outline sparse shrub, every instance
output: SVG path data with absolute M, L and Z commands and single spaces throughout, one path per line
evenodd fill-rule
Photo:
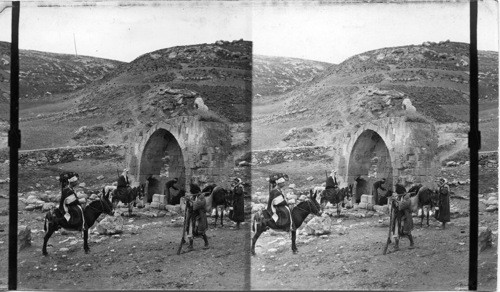
M 469 152 L 471 151 L 468 149 L 463 149 L 447 158 L 448 159 L 443 160 L 441 164 L 444 166 L 445 166 L 447 162 L 452 161 L 469 161 L 470 159 Z
M 200 121 L 213 122 L 217 122 L 229 124 L 229 121 L 223 118 L 216 113 L 212 111 L 208 110 L 208 111 L 200 109 L 195 109 L 194 112 L 194 114 L 199 116 L 200 117 Z
M 395 111 L 390 114 L 390 116 L 397 117 L 405 117 L 405 121 L 407 122 L 422 123 L 434 124 L 435 122 L 430 118 L 418 112 L 401 110 L 399 111 Z

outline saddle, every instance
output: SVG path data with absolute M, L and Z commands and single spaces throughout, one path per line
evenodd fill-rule
M 266 209 L 265 208 L 262 212 L 264 219 L 264 221 L 268 222 L 270 221 L 274 223 L 277 229 L 280 229 L 288 232 L 290 229 L 291 222 L 290 221 L 290 215 L 286 213 L 288 212 L 282 210 L 280 207 L 276 209 L 278 217 L 278 220 L 274 221 L 273 217 L 272 219 L 272 214 Z
M 69 221 L 65 218 L 64 214 L 57 208 L 54 210 L 54 214 L 57 219 L 60 220 L 64 220 L 70 227 L 74 227 L 78 225 L 77 230 L 83 230 L 84 228 L 84 224 L 83 209 L 81 206 L 77 205 L 72 205 L 68 206 L 68 211 L 70 215 L 70 217 Z

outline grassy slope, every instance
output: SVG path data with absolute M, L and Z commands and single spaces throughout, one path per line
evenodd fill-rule
M 380 90 L 395 90 L 410 98 L 417 110 L 440 123 L 469 121 L 468 82 L 468 44 L 443 42 L 438 44 L 429 44 L 425 46 L 413 46 L 382 49 L 368 52 L 352 57 L 340 64 L 332 67 L 321 75 L 286 94 L 278 96 L 269 96 L 267 104 L 263 102 L 253 107 L 254 115 L 260 118 L 253 123 L 253 141 L 254 149 L 264 149 L 287 145 L 281 140 L 291 127 L 313 127 L 317 132 L 317 137 L 311 140 L 317 144 L 329 144 L 337 129 L 343 129 L 353 123 L 369 120 L 388 114 L 398 109 L 398 100 L 394 100 L 395 106 L 381 112 L 367 110 L 366 106 L 360 106 L 364 98 L 369 103 L 377 99 L 377 95 L 367 96 L 364 91 L 370 87 Z M 480 93 L 482 101 L 495 104 L 498 100 L 492 97 L 498 96 L 498 71 L 492 63 L 497 64 L 498 56 L 491 52 L 480 52 Z M 488 138 L 484 142 L 483 149 L 496 149 L 498 144 L 498 122 L 490 121 L 486 128 Z M 277 114 L 297 110 L 303 108 L 307 109 L 304 113 L 281 117 Z M 271 114 L 266 110 L 266 106 L 271 106 L 274 110 Z
M 207 44 L 169 48 L 145 54 L 128 64 L 124 64 L 107 76 L 78 91 L 66 94 L 53 103 L 47 99 L 21 107 L 22 114 L 25 119 L 22 123 L 24 149 L 41 148 L 77 144 L 72 138 L 79 127 L 100 125 L 104 127 L 107 134 L 101 136 L 105 143 L 122 143 L 136 133 L 135 127 L 167 118 L 173 113 L 172 108 L 181 109 L 186 106 L 186 99 L 181 107 L 177 102 L 175 95 L 166 95 L 161 93 L 161 88 L 182 89 L 198 93 L 214 115 L 235 123 L 248 123 L 251 118 L 251 42 L 235 41 L 216 44 Z

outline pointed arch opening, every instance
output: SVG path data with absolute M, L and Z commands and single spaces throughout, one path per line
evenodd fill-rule
M 180 144 L 172 133 L 167 130 L 160 128 L 151 135 L 145 145 L 140 162 L 139 178 L 141 182 L 149 181 L 148 192 L 146 196 L 149 203 L 151 201 L 153 194 L 165 194 L 165 183 L 174 178 L 178 178 L 178 186 L 185 187 L 186 179 L 186 167 L 183 153 Z M 176 191 L 170 193 L 171 197 L 175 195 Z
M 388 148 L 382 137 L 376 132 L 372 130 L 365 130 L 357 139 L 353 147 L 349 157 L 348 172 L 348 177 L 349 181 L 354 181 L 356 178 L 361 177 L 357 182 L 356 187 L 354 190 L 354 198 L 358 203 L 362 194 L 372 194 L 373 183 L 382 178 L 386 178 L 386 187 L 391 188 L 393 184 L 393 169 L 392 162 Z

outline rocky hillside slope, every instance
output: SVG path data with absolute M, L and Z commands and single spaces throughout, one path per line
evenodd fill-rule
M 261 97 L 266 97 L 281 94 L 287 92 L 300 85 L 311 80 L 315 77 L 319 75 L 332 65 L 329 63 L 293 58 L 264 56 L 262 55 L 254 55 L 252 71 L 253 75 L 253 88 L 254 102 L 259 102 Z
M 237 41 L 219 41 L 213 44 L 205 44 L 174 47 L 147 53 L 129 63 L 123 64 L 111 73 L 81 89 L 65 95 L 65 100 L 52 105 L 46 104 L 34 108 L 26 109 L 23 119 L 27 147 L 33 148 L 111 143 L 124 143 L 136 134 L 139 126 L 151 125 L 161 120 L 182 115 L 198 115 L 202 119 L 209 121 L 221 121 L 232 124 L 250 123 L 251 117 L 251 49 L 251 42 L 239 40 Z M 249 134 L 238 135 L 241 145 L 249 141 Z M 235 131 L 241 129 L 249 127 L 236 126 Z
M 413 121 L 432 122 L 440 124 L 456 124 L 455 131 L 460 137 L 468 131 L 466 123 L 469 119 L 469 49 L 468 44 L 445 41 L 438 43 L 426 42 L 420 45 L 385 48 L 366 52 L 352 57 L 338 65 L 332 66 L 311 81 L 305 83 L 282 95 L 279 100 L 270 98 L 268 103 L 254 106 L 254 129 L 253 144 L 257 149 L 289 146 L 320 145 L 330 144 L 335 134 L 370 120 L 391 116 L 406 116 Z M 494 52 L 480 52 L 480 93 L 482 102 L 498 102 L 498 54 Z M 267 136 L 262 129 L 267 129 L 271 134 Z M 406 108 L 417 110 L 409 113 Z M 449 143 L 443 140 L 439 143 Z
M 19 54 L 20 62 L 20 98 L 27 100 L 34 100 L 59 94 L 66 94 L 82 88 L 91 83 L 102 78 L 109 73 L 117 68 L 123 62 L 85 56 L 78 56 L 28 50 L 20 50 Z M 9 101 L 10 95 L 10 72 L 11 52 L 10 43 L 0 42 L 0 102 L 4 104 Z

